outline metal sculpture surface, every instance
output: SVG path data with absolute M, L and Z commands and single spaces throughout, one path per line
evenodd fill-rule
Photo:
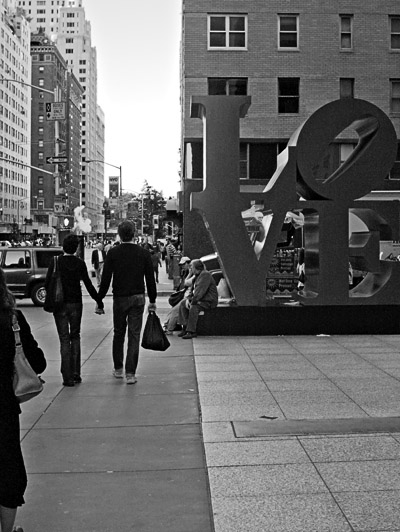
M 191 208 L 201 211 L 221 263 L 223 271 L 238 305 L 243 306 L 263 306 L 268 304 L 266 293 L 266 274 L 278 244 L 282 226 L 288 211 L 301 211 L 304 216 L 304 233 L 307 280 L 301 300 L 306 305 L 396 304 L 400 303 L 400 264 L 379 261 L 379 241 L 384 240 L 399 240 L 399 203 L 395 201 L 372 201 L 358 200 L 374 189 L 379 189 L 379 184 L 387 175 L 395 160 L 397 145 L 395 130 L 389 118 L 376 106 L 363 100 L 351 99 L 334 101 L 317 110 L 292 136 L 285 150 L 278 157 L 277 170 L 262 193 L 241 192 L 239 177 L 239 138 L 240 118 L 244 117 L 251 102 L 250 96 L 193 96 L 191 117 L 202 119 L 204 132 L 204 190 L 191 196 Z M 272 215 L 261 249 L 255 254 L 241 215 L 255 203 L 263 205 Z M 349 126 L 358 134 L 358 143 L 350 157 L 336 170 L 330 173 L 331 166 L 329 145 Z M 354 290 L 349 290 L 348 273 L 350 256 L 359 256 L 368 275 Z M 362 233 L 354 233 L 349 240 L 349 213 L 361 220 L 369 230 Z

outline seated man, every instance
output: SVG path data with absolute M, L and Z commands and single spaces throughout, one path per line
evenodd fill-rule
M 216 284 L 212 275 L 206 270 L 202 261 L 197 259 L 192 261 L 190 265 L 191 271 L 194 278 L 192 286 L 189 294 L 179 305 L 179 322 L 183 327 L 183 331 L 177 335 L 185 339 L 190 339 L 197 336 L 196 332 L 198 317 L 200 312 L 209 309 L 215 308 L 218 303 L 218 294 Z

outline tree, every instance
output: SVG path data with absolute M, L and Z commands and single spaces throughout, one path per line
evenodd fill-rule
M 140 219 L 140 225 L 143 219 L 143 234 L 152 235 L 155 240 L 164 236 L 162 220 L 166 217 L 166 211 L 165 207 L 166 203 L 162 193 L 151 186 L 145 181 L 140 193 L 140 194 L 133 198 L 133 200 L 136 204 L 137 207 L 138 219 Z M 159 223 L 159 228 L 154 228 L 154 215 L 158 215 Z M 142 229 L 141 225 L 138 226 Z M 143 208 L 143 214 L 142 211 L 142 206 Z

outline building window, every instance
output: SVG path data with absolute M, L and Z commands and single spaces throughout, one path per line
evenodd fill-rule
M 390 46 L 391 50 L 400 50 L 400 17 L 398 16 L 393 16 L 391 17 L 390 18 Z
M 298 44 L 299 40 L 298 33 L 299 17 L 296 15 L 279 15 L 278 21 L 279 27 L 279 49 L 298 49 Z
M 397 153 L 395 162 L 389 174 L 389 179 L 394 180 L 400 180 L 400 143 L 398 143 L 397 146 Z
M 74 27 L 75 26 L 74 22 L 67 22 L 67 27 Z
M 240 143 L 240 160 L 239 162 L 240 166 L 239 175 L 240 179 L 248 179 L 249 177 L 249 144 L 247 143 Z
M 38 189 L 38 196 L 43 196 L 44 194 L 43 189 Z
M 392 113 L 400 113 L 400 80 L 391 80 L 391 97 L 390 108 Z
M 66 43 L 70 43 L 69 44 L 74 42 L 74 39 L 72 38 L 66 38 Z
M 44 177 L 43 176 L 39 176 L 38 179 L 38 185 L 43 185 L 44 181 Z
M 209 38 L 208 47 L 210 49 L 247 49 L 247 16 L 241 15 L 209 15 L 208 20 L 209 30 L 208 34 Z
M 354 78 L 340 78 L 340 97 L 341 99 L 348 98 L 354 98 Z
M 38 133 L 39 135 L 43 135 L 44 129 L 43 127 L 39 127 L 38 129 Z
M 44 147 L 44 142 L 41 138 L 41 140 L 38 140 L 38 147 L 40 147 L 40 148 Z
M 43 210 L 44 208 L 44 201 L 39 201 L 38 200 L 37 205 L 38 210 Z
M 39 160 L 43 160 L 44 158 L 44 153 L 42 152 L 38 152 L 38 158 Z
M 42 78 L 41 77 L 38 81 L 38 85 L 41 87 L 45 86 L 44 85 L 44 79 Z
M 43 123 L 44 121 L 44 117 L 43 115 L 39 115 L 38 117 L 38 121 L 39 123 Z
M 353 47 L 352 29 L 353 25 L 353 15 L 340 15 L 340 48 L 343 50 L 351 50 Z
M 247 95 L 247 78 L 208 78 L 208 95 Z
M 71 54 L 75 51 L 72 49 L 66 49 L 65 52 L 67 54 Z
M 299 113 L 299 90 L 300 78 L 278 78 L 278 111 L 280 114 L 293 113 Z
M 39 72 L 44 72 L 44 66 L 39 66 Z

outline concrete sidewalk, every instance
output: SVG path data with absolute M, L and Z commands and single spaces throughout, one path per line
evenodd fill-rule
M 141 350 L 137 384 L 128 386 L 124 381 L 111 376 L 112 298 L 105 298 L 105 316 L 94 315 L 94 302 L 84 296 L 84 316 L 82 326 L 82 371 L 83 383 L 72 388 L 62 388 L 59 370 L 58 340 L 52 316 L 23 303 L 19 306 L 25 314 L 39 343 L 46 353 L 48 366 L 43 376 L 46 381 L 44 393 L 22 406 L 21 426 L 23 451 L 29 480 L 25 504 L 18 513 L 17 522 L 28 532 L 102 532 L 125 531 L 158 532 L 213 532 L 211 509 L 200 424 L 192 342 L 177 342 L 165 353 Z M 159 316 L 167 314 L 166 298 L 159 301 Z
M 194 340 L 194 348 L 208 470 L 216 532 L 359 532 L 400 532 L 400 337 L 374 336 L 297 337 L 276 337 L 198 338 Z
M 83 328 L 83 383 L 75 388 L 63 389 L 59 372 L 58 342 L 52 317 L 26 303 L 21 306 L 49 360 L 44 394 L 22 406 L 23 449 L 29 476 L 26 504 L 19 512 L 17 521 L 28 532 L 58 531 L 213 532 L 245 532 L 400 532 L 400 336 L 200 337 L 188 342 L 172 335 L 170 348 L 165 354 L 142 350 L 137 384 L 131 387 L 111 377 L 112 299 L 106 298 L 106 316 L 93 315 L 94 303 L 85 296 Z M 158 299 L 158 313 L 163 320 L 169 308 L 166 297 Z

